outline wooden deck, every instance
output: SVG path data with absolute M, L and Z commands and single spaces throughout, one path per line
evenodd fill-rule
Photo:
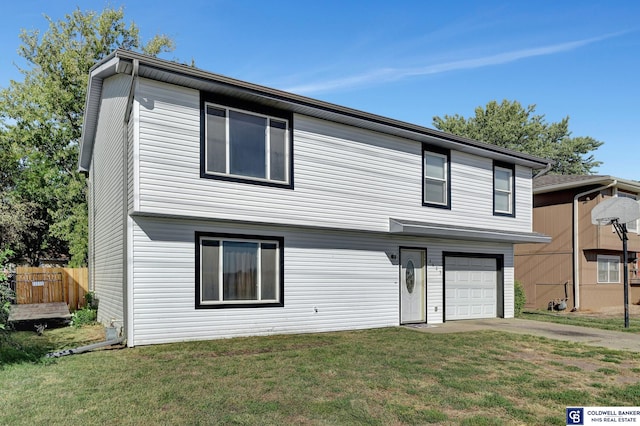
M 57 302 L 55 303 L 48 303 L 26 304 L 12 305 L 10 310 L 9 319 L 8 317 L 9 322 L 30 321 L 47 319 L 54 320 L 67 320 L 72 318 L 67 304 L 63 302 Z

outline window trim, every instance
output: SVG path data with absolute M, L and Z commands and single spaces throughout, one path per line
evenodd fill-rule
M 620 256 L 614 255 L 600 255 L 600 254 L 596 256 L 596 280 L 597 284 L 621 284 L 621 273 L 624 266 L 621 266 L 622 262 Z M 609 266 L 607 268 L 608 277 L 608 281 L 600 281 L 599 272 L 599 265 L 601 260 L 604 261 L 606 260 L 608 265 L 610 265 L 610 261 L 614 260 L 618 265 L 618 281 L 610 281 L 610 270 Z
M 421 197 L 423 206 L 445 209 L 451 209 L 451 159 L 450 150 L 423 144 L 422 149 L 422 192 Z M 445 176 L 445 180 L 446 188 L 445 193 L 446 199 L 446 203 L 437 203 L 425 201 L 426 193 L 426 187 L 425 182 L 427 178 L 426 173 L 426 154 L 431 154 L 437 156 L 446 158 L 445 167 L 446 167 Z
M 253 184 L 257 185 L 290 189 L 294 189 L 294 162 L 293 145 L 294 121 L 292 112 L 257 104 L 226 96 L 201 93 L 200 100 L 200 178 L 233 182 Z M 286 156 L 285 172 L 288 178 L 285 182 L 247 176 L 212 172 L 207 171 L 206 157 L 207 147 L 206 123 L 207 117 L 206 109 L 208 105 L 228 111 L 231 110 L 247 114 L 283 121 L 287 123 L 285 144 Z
M 284 238 L 276 236 L 220 233 L 203 232 L 195 231 L 195 309 L 202 309 L 252 308 L 275 307 L 284 307 Z M 262 302 L 254 300 L 228 301 L 214 301 L 206 302 L 202 301 L 202 290 L 201 286 L 202 274 L 202 240 L 233 241 L 268 243 L 277 243 L 277 247 L 278 259 L 276 263 L 277 269 L 276 276 L 278 280 L 276 287 L 279 296 L 276 301 L 272 301 Z
M 494 161 L 493 166 L 492 184 L 493 184 L 492 198 L 493 202 L 493 216 L 516 217 L 516 197 L 515 174 L 515 165 L 511 164 Z M 510 205 L 511 211 L 508 212 L 504 211 L 500 211 L 496 210 L 496 194 L 498 191 L 496 188 L 496 169 L 506 170 L 511 173 L 511 177 L 510 181 L 511 185 L 511 192 L 510 190 L 511 201 Z M 500 191 L 504 193 L 506 191 Z

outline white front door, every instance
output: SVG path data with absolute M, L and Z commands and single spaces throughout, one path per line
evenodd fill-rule
M 425 250 L 401 249 L 400 254 L 400 273 L 401 323 L 414 323 L 426 321 L 425 311 L 426 299 Z
M 493 318 L 497 317 L 497 262 L 495 258 L 462 257 L 446 257 L 445 262 L 445 302 L 446 320 Z

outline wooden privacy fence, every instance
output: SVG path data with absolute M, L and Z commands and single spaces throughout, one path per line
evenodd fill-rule
M 16 272 L 16 304 L 52 303 L 57 302 L 65 302 L 72 311 L 85 306 L 85 295 L 88 291 L 88 268 L 33 267 L 17 267 Z

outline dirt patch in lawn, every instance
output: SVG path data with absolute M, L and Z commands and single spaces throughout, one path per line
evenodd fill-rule
M 559 382 L 572 383 L 572 387 L 586 387 L 591 385 L 584 382 L 584 372 L 591 373 L 594 381 L 604 381 L 621 385 L 628 385 L 640 383 L 640 360 L 621 359 L 615 355 L 615 351 L 591 351 L 577 348 L 573 351 L 569 348 L 565 351 L 548 353 L 541 358 L 535 348 L 531 347 L 512 352 L 506 359 L 525 361 L 545 370 L 547 376 L 558 377 Z

